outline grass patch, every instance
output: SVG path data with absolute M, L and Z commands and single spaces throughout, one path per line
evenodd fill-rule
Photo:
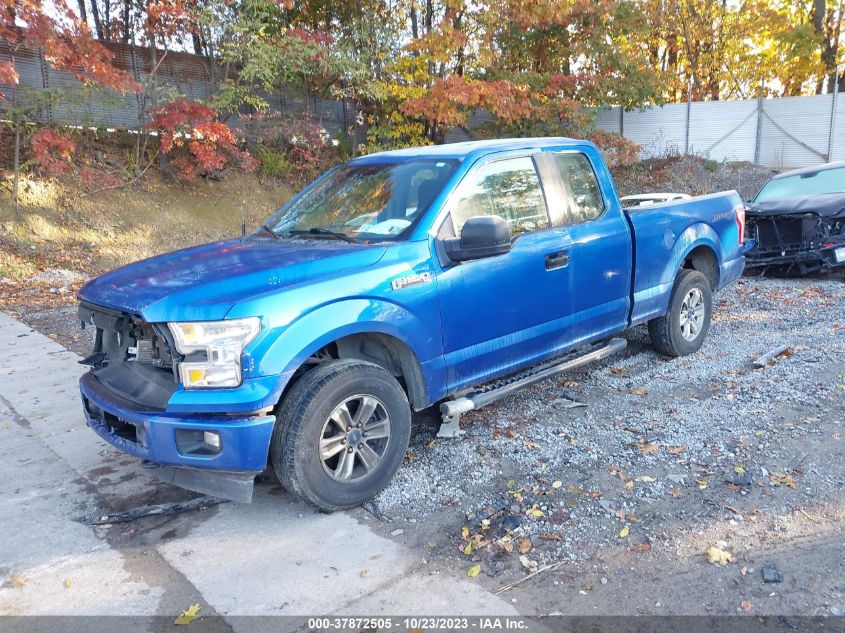
M 105 191 L 90 196 L 73 184 L 59 180 L 46 182 L 28 181 L 22 189 L 17 210 L 6 197 L 0 200 L 0 278 L 21 279 L 38 271 L 53 268 L 64 268 L 88 275 L 94 275 L 124 264 L 171 250 L 239 235 L 242 217 L 251 232 L 293 194 L 285 185 L 277 182 L 262 182 L 254 175 L 230 172 L 220 181 L 200 181 L 186 185 L 153 176 L 143 186 Z

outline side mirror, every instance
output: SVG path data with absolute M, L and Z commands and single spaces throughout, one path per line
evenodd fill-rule
M 509 229 L 506 220 L 499 216 L 475 216 L 468 219 L 462 227 L 461 237 L 444 239 L 444 247 L 446 255 L 454 262 L 460 262 L 505 254 L 511 250 L 511 241 Z

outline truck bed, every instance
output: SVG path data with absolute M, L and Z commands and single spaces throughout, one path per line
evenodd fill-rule
M 709 249 L 714 257 L 715 268 L 713 272 L 714 290 L 721 288 L 741 274 L 743 248 L 739 240 L 739 227 L 737 221 L 737 208 L 744 206 L 737 191 L 726 191 L 696 197 L 683 201 L 674 201 L 623 210 L 630 225 L 633 236 L 634 252 L 631 323 L 638 324 L 665 313 L 676 274 L 690 246 L 696 244 L 696 248 Z

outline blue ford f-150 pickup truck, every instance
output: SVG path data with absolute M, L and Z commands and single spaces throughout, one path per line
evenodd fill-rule
M 251 500 L 254 477 L 270 464 L 286 489 L 327 510 L 359 505 L 384 487 L 399 467 L 408 447 L 412 412 L 440 403 L 444 432 L 456 432 L 459 416 L 527 385 L 623 349 L 626 341 L 611 336 L 646 322 L 656 350 L 672 357 L 697 351 L 708 333 L 714 293 L 743 273 L 744 205 L 734 191 L 623 211 L 605 163 L 592 143 L 564 138 L 483 141 L 393 151 L 364 156 L 330 170 L 287 203 L 253 235 L 181 250 L 128 265 L 92 280 L 79 291 L 81 321 L 96 327 L 95 346 L 80 384 L 87 423 L 112 445 L 160 467 L 161 476 L 183 487 L 243 501 Z

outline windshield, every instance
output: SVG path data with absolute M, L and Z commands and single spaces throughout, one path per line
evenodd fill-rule
M 378 241 L 399 239 L 428 208 L 440 192 L 457 165 L 457 160 L 421 159 L 407 162 L 351 163 L 338 166 L 317 180 L 270 219 L 266 226 L 277 235 L 311 234 L 316 237 L 338 235 L 361 241 Z
M 763 202 L 786 197 L 814 194 L 837 193 L 845 193 L 845 167 L 816 171 L 770 180 L 760 191 L 755 198 L 755 202 Z

